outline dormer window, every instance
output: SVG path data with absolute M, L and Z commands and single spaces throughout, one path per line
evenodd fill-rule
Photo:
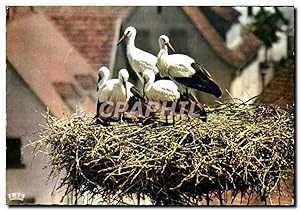
M 69 107 L 71 111 L 75 111 L 77 105 L 80 106 L 80 102 L 82 98 L 80 96 L 76 90 L 75 89 L 72 83 L 60 82 L 55 82 L 54 85 L 55 88 L 58 93 L 68 106 Z
M 83 89 L 88 91 L 96 89 L 96 82 L 93 76 L 91 75 L 90 75 L 79 74 L 75 75 L 76 80 L 77 80 Z
M 25 168 L 25 164 L 22 162 L 21 149 L 22 146 L 21 141 L 19 138 L 8 138 L 7 136 L 6 141 L 6 168 Z

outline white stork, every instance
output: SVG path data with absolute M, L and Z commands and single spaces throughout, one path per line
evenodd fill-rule
M 133 26 L 128 26 L 125 30 L 123 35 L 118 42 L 118 46 L 124 39 L 128 38 L 128 40 L 126 48 L 126 52 L 129 63 L 132 68 L 137 74 L 140 80 L 142 81 L 142 80 L 141 76 L 145 69 L 151 69 L 156 75 L 158 72 L 158 70 L 156 66 L 157 61 L 157 57 L 151 54 L 135 47 L 135 39 L 137 31 L 136 30 Z
M 144 93 L 146 97 L 149 101 L 153 101 L 161 103 L 164 102 L 169 103 L 178 102 L 176 101 L 180 98 L 180 94 L 177 86 L 173 81 L 169 80 L 159 80 L 154 82 L 155 78 L 155 75 L 153 71 L 149 69 L 146 69 L 143 73 L 143 78 L 145 82 L 144 85 Z M 173 124 L 175 123 L 174 116 L 173 114 Z M 166 124 L 167 122 L 167 113 L 166 115 Z
M 210 74 L 203 66 L 198 63 L 192 58 L 186 55 L 180 54 L 176 54 L 168 55 L 168 46 L 174 53 L 175 51 L 171 44 L 170 45 L 169 38 L 165 35 L 161 35 L 159 38 L 159 42 L 160 50 L 158 54 L 157 61 L 157 66 L 161 77 L 169 77 L 174 81 L 185 86 L 187 88 L 191 88 L 211 94 L 216 97 L 220 97 L 222 93 L 221 92 L 220 88 L 216 82 L 212 78 Z
M 99 117 L 101 117 L 100 110 L 99 110 L 102 104 L 105 103 L 109 102 L 113 103 L 113 105 L 109 104 L 107 104 L 103 112 L 107 112 L 113 114 L 117 102 L 128 102 L 129 98 L 133 96 L 133 94 L 130 90 L 134 87 L 129 81 L 128 83 L 129 76 L 128 72 L 125 68 L 120 70 L 118 75 L 118 79 L 112 79 L 108 80 L 109 76 L 110 76 L 110 72 L 108 68 L 104 66 L 103 66 L 99 69 L 98 74 L 98 78 L 99 76 L 97 87 L 98 97 L 96 114 L 95 118 L 97 118 L 97 122 Z M 119 116 L 121 121 L 122 119 L 122 114 Z M 111 116 L 108 118 L 104 119 L 106 124 L 106 120 L 108 120 Z

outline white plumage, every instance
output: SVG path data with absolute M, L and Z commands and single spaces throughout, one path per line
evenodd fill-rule
M 145 69 L 151 69 L 156 75 L 158 72 L 158 70 L 156 66 L 157 61 L 157 57 L 149 53 L 139 49 L 135 47 L 135 39 L 137 31 L 134 27 L 131 26 L 126 28 L 123 35 L 120 39 L 118 43 L 119 44 L 128 37 L 128 40 L 126 48 L 126 53 L 129 63 L 132 68 L 137 74 L 141 81 L 141 76 Z
M 127 102 L 129 98 L 133 95 L 130 90 L 134 85 L 132 83 L 128 82 L 129 76 L 128 72 L 125 68 L 120 70 L 118 75 L 118 79 L 112 79 L 108 80 L 110 73 L 109 69 L 106 67 L 101 67 L 99 70 L 99 76 L 100 74 L 102 79 L 101 79 L 97 85 L 98 89 L 98 100 L 101 102 L 109 101 L 118 102 Z
M 180 96 L 177 85 L 172 81 L 168 80 L 159 80 L 154 82 L 155 78 L 155 75 L 153 71 L 149 69 L 146 69 L 143 73 L 143 77 L 145 82 L 144 85 L 144 93 L 147 99 L 150 101 L 158 102 L 164 106 L 167 106 L 169 102 L 170 103 L 176 103 Z M 168 122 L 168 117 L 167 119 L 168 113 L 171 111 L 167 111 L 167 107 L 163 108 L 165 109 L 166 123 Z M 174 112 L 172 116 L 173 118 L 173 124 L 175 123 Z
M 169 41 L 169 38 L 165 35 L 161 35 L 159 38 L 160 51 L 159 51 L 157 59 L 157 66 L 161 77 L 170 77 L 174 81 L 178 83 L 183 85 L 188 88 L 193 88 L 205 92 L 209 93 L 217 97 L 221 97 L 221 90 L 217 84 L 212 78 L 210 74 L 203 66 L 199 64 L 192 58 L 186 55 L 178 54 L 168 55 L 168 47 L 175 51 Z
M 149 101 L 164 102 L 173 102 L 178 100 L 180 96 L 177 85 L 172 81 L 168 80 L 159 80 L 154 82 L 155 78 L 155 76 L 152 70 L 148 69 L 146 69 L 143 74 L 143 77 L 145 81 L 144 88 L 145 95 Z
M 100 111 L 99 111 L 101 104 L 106 102 L 110 102 L 114 103 L 114 106 L 109 106 L 109 112 L 110 112 L 114 111 L 114 107 L 117 102 L 128 102 L 129 98 L 133 96 L 133 94 L 130 90 L 134 85 L 129 82 L 128 83 L 129 76 L 128 72 L 125 68 L 120 70 L 118 75 L 118 79 L 112 79 L 108 80 L 110 73 L 109 69 L 104 66 L 99 69 L 99 70 L 98 74 L 99 78 L 97 86 L 98 97 L 97 108 L 97 112 L 96 117 L 98 118 L 100 114 Z

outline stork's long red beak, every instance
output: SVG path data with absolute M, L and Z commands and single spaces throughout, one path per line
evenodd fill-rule
M 127 84 L 123 79 L 123 85 L 125 89 L 125 94 L 126 100 L 128 95 L 127 90 Z
M 170 48 L 173 53 L 175 53 L 175 49 L 173 47 L 170 42 L 168 42 L 165 44 L 169 47 L 167 48 Z
M 124 34 L 119 40 L 117 44 L 118 45 L 124 40 L 126 39 L 124 38 L 128 37 Z

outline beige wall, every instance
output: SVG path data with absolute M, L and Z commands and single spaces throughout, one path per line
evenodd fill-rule
M 36 133 L 40 128 L 37 124 L 45 122 L 40 113 L 46 111 L 45 107 L 41 102 L 29 88 L 22 79 L 11 66 L 8 66 L 6 72 L 6 82 L 7 86 L 6 88 L 7 96 L 6 94 L 7 126 L 7 138 L 20 138 L 23 146 L 29 143 L 28 139 L 33 139 L 36 137 Z M 32 148 L 26 148 L 23 152 L 22 158 L 23 162 L 26 166 L 24 169 L 7 169 L 6 174 L 6 188 L 7 194 L 13 192 L 18 192 L 25 193 L 26 197 L 34 197 L 36 203 L 46 204 L 59 203 L 60 197 L 58 194 L 50 195 L 53 188 L 53 182 L 50 180 L 46 186 L 46 177 L 49 172 L 41 169 L 46 165 L 46 157 L 41 155 L 38 156 L 33 160 Z

